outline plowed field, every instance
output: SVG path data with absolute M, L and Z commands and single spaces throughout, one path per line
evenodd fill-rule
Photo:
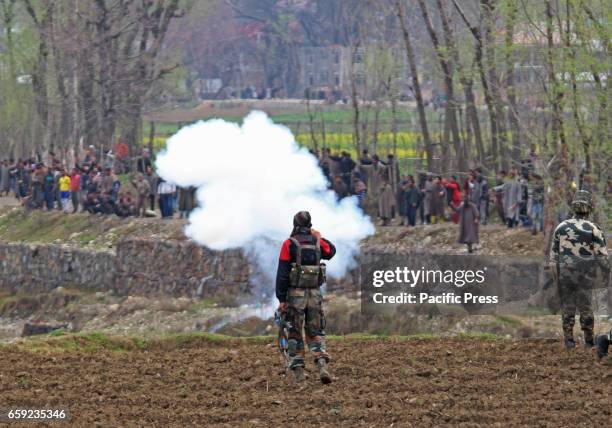
M 308 379 L 297 387 L 284 372 L 276 349 L 267 341 L 222 340 L 218 341 L 200 340 L 168 346 L 150 346 L 111 350 L 107 347 L 91 351 L 67 348 L 61 352 L 42 350 L 35 352 L 13 345 L 0 348 L 0 407 L 4 410 L 21 408 L 36 409 L 42 408 L 63 409 L 69 413 L 71 426 L 435 426 L 443 425 L 558 426 L 607 426 L 611 421 L 612 364 L 596 362 L 592 352 L 579 348 L 568 354 L 557 341 L 541 340 L 508 341 L 476 338 L 432 339 L 369 339 L 347 338 L 330 340 L 328 348 L 333 358 L 331 366 L 335 380 L 330 386 L 320 384 L 311 364 Z

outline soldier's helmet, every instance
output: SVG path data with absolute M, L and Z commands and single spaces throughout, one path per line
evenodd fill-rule
M 296 227 L 303 227 L 308 228 L 312 227 L 311 218 L 311 214 L 307 211 L 300 211 L 294 216 L 293 221 L 293 226 Z
M 575 195 L 571 204 L 572 209 L 576 213 L 582 214 L 586 214 L 590 213 L 593 207 L 592 196 L 590 192 L 586 190 L 578 190 Z

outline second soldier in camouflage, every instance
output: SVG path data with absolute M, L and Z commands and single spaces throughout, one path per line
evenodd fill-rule
M 580 323 L 584 336 L 585 346 L 589 348 L 594 346 L 594 317 L 591 302 L 593 289 L 598 285 L 597 268 L 601 268 L 606 277 L 609 271 L 607 250 L 605 236 L 601 228 L 587 219 L 592 209 L 592 201 L 590 193 L 584 190 L 579 190 L 576 194 L 572 203 L 574 217 L 560 223 L 554 232 L 552 245 L 550 253 L 550 259 L 553 275 L 557 282 L 562 310 L 562 323 L 565 347 L 569 349 L 575 347 L 573 332 L 576 312 L 580 313 Z

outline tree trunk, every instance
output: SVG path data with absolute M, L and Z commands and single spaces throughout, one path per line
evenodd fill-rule
M 455 167 L 461 171 L 465 170 L 465 165 L 461 145 L 461 141 L 456 113 L 457 107 L 454 95 L 454 88 L 452 64 L 446 53 L 448 47 L 443 47 L 430 19 L 425 0 L 417 0 L 431 40 L 436 52 L 437 57 L 444 76 L 444 90 L 447 98 L 446 102 L 445 111 L 446 120 L 450 131 L 450 135 L 456 158 Z M 444 143 L 449 142 L 446 139 Z
M 150 155 L 153 155 L 154 151 L 154 142 L 156 126 L 154 121 L 150 121 L 149 138 L 148 147 Z
M 449 50 L 458 71 L 460 81 L 463 87 L 466 106 L 466 129 L 470 132 L 468 137 L 464 144 L 463 151 L 464 160 L 470 158 L 470 151 L 468 146 L 471 141 L 472 130 L 476 143 L 477 156 L 480 164 L 484 163 L 484 151 L 482 137 L 473 88 L 473 79 L 470 73 L 466 72 L 459 58 L 459 52 L 455 38 L 446 9 L 441 0 L 436 0 L 437 7 L 441 18 L 446 45 Z
M 568 151 L 564 128 L 563 109 L 563 102 L 564 94 L 561 85 L 557 80 L 554 61 L 554 54 L 555 50 L 554 37 L 552 0 L 546 0 L 545 10 L 546 18 L 546 34 L 547 46 L 546 59 L 548 86 L 547 92 L 552 108 L 552 117 L 551 132 L 552 140 L 551 145 L 554 155 L 555 161 L 551 163 L 551 172 L 553 191 L 553 196 L 549 204 L 552 209 L 548 209 L 547 222 L 554 226 L 557 220 L 550 217 L 555 208 L 560 209 L 567 207 L 567 204 L 571 197 L 571 192 L 569 187 L 570 175 L 568 159 Z
M 509 107 L 508 110 L 508 120 L 510 128 L 512 145 L 511 156 L 514 161 L 518 161 L 522 158 L 521 138 L 518 114 L 518 109 L 514 81 L 515 72 L 514 67 L 513 42 L 514 36 L 514 29 L 516 21 L 517 11 L 517 5 L 513 2 L 509 2 L 508 7 L 508 13 L 506 27 L 505 44 L 506 88 Z
M 42 147 L 50 147 L 52 150 L 53 123 L 51 122 L 52 116 L 49 109 L 48 88 L 47 76 L 49 49 L 47 36 L 50 34 L 50 30 L 54 9 L 54 2 L 47 0 L 45 3 L 45 13 L 40 20 L 30 1 L 25 1 L 26 10 L 34 22 L 38 33 L 38 47 L 37 58 L 33 68 L 32 77 L 32 84 L 35 95 L 37 112 L 45 131 L 44 139 L 42 143 Z
M 398 159 L 397 148 L 398 128 L 397 111 L 397 101 L 395 96 L 391 95 L 391 101 L 390 99 L 391 107 L 392 119 L 391 127 L 393 143 L 393 154 L 396 160 Z
M 412 84 L 412 90 L 415 96 L 420 125 L 427 162 L 428 171 L 433 171 L 435 168 L 434 149 L 428 127 L 425 107 L 416 66 L 416 58 L 411 39 L 406 22 L 405 11 L 402 4 L 402 0 L 396 0 L 395 5 L 395 11 L 400 23 L 404 40 L 408 62 L 410 69 Z
M 313 145 L 314 150 L 317 151 L 318 149 L 318 141 L 315 133 L 314 126 L 314 114 L 311 109 L 310 102 L 311 98 L 311 94 L 309 90 L 309 92 L 306 100 L 307 112 L 309 119 L 309 127 L 311 139 L 311 141 Z
M 485 60 L 490 91 L 492 107 L 495 111 L 496 123 L 497 139 L 499 150 L 498 152 L 499 160 L 502 169 L 509 169 L 508 157 L 507 136 L 505 120 L 504 107 L 500 92 L 500 83 L 495 60 L 495 40 L 493 24 L 494 22 L 495 0 L 481 0 L 481 4 L 483 11 L 485 54 Z
M 356 51 L 357 51 L 359 45 L 357 43 L 351 51 L 350 68 L 351 94 L 351 98 L 353 110 L 353 142 L 359 156 L 362 150 L 362 145 L 360 131 L 360 109 L 356 81 L 354 60 Z
M 466 121 L 470 123 L 471 129 L 473 131 L 476 147 L 477 157 L 481 165 L 483 165 L 485 160 L 483 139 L 475 99 L 473 88 L 473 81 L 471 77 L 464 80 L 464 89 L 466 104 Z
M 485 102 L 489 116 L 491 144 L 490 158 L 491 158 L 490 164 L 496 172 L 499 170 L 498 142 L 498 122 L 497 111 L 494 105 L 489 83 L 486 72 L 483 58 L 484 54 L 484 44 L 482 34 L 479 27 L 472 25 L 456 0 L 453 0 L 453 4 L 473 36 L 475 40 L 475 61 L 478 69 L 480 80 L 482 85 Z

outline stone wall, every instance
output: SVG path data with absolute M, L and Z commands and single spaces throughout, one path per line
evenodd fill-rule
M 164 241 L 129 240 L 118 243 L 116 252 L 71 247 L 49 244 L 0 243 L 0 291 L 12 293 L 20 292 L 29 293 L 45 292 L 60 286 L 98 291 L 113 290 L 122 295 L 166 295 L 176 297 L 200 297 L 237 296 L 249 291 L 248 280 L 250 274 L 248 266 L 240 252 L 236 250 L 217 252 L 200 247 L 189 241 Z
M 478 254 L 450 254 L 412 253 L 393 253 L 373 248 L 362 254 L 361 275 L 365 278 L 372 278 L 373 270 L 393 270 L 397 267 L 406 267 L 412 270 L 417 270 L 421 269 L 458 272 L 467 270 L 483 272 L 484 281 L 476 286 L 483 295 L 498 295 L 504 302 L 524 300 L 528 298 L 539 290 L 544 279 L 543 260 L 521 257 L 494 256 Z M 413 290 L 420 291 L 427 291 L 432 289 L 432 284 L 421 284 L 422 289 L 418 286 Z M 448 290 L 441 288 L 445 291 L 462 291 L 457 287 L 453 285 Z M 370 286 L 371 282 L 367 282 L 366 286 Z
M 13 293 L 19 291 L 30 293 L 46 292 L 59 286 L 70 287 L 78 287 L 93 290 L 105 290 L 114 282 L 116 257 L 113 253 L 104 251 L 93 252 L 85 249 L 77 249 L 59 245 L 32 245 L 16 243 L 0 243 L 0 290 Z
M 212 251 L 185 240 L 143 240 L 133 239 L 120 242 L 114 252 L 49 244 L 0 243 L 0 292 L 14 293 L 20 291 L 27 293 L 46 292 L 59 286 L 92 290 L 113 290 L 120 295 L 135 295 L 148 296 L 163 295 L 177 297 L 226 298 L 230 301 L 251 291 L 248 280 L 254 276 L 240 250 Z M 359 276 L 370 267 L 375 266 L 379 269 L 383 266 L 434 266 L 438 264 L 447 269 L 465 269 L 469 264 L 475 267 L 490 266 L 493 284 L 499 284 L 501 293 L 509 300 L 522 300 L 536 291 L 542 278 L 541 260 L 498 257 L 490 257 L 485 255 L 461 256 L 439 256 L 423 253 L 387 253 L 376 248 L 363 247 L 359 265 L 362 269 L 354 269 L 341 280 L 329 280 L 328 290 L 348 295 L 360 290 Z
M 179 297 L 213 297 L 220 294 L 236 296 L 248 292 L 248 282 L 250 274 L 247 262 L 239 250 L 213 251 L 197 245 L 190 241 L 167 241 L 131 240 L 121 242 L 117 248 L 115 288 L 119 294 L 140 295 L 158 294 Z

